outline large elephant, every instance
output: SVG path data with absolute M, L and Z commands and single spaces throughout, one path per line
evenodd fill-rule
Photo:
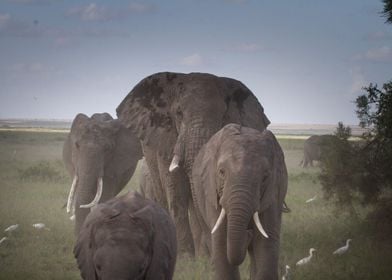
M 83 279 L 90 280 L 134 279 L 159 280 L 167 280 L 172 279 L 176 261 L 176 233 L 174 224 L 170 216 L 161 206 L 144 198 L 136 192 L 130 192 L 125 195 L 114 198 L 104 203 L 99 204 L 87 217 L 81 229 L 74 249 L 74 253 Z
M 142 156 L 142 152 L 139 140 L 131 131 L 123 126 L 119 120 L 115 120 L 107 113 L 95 114 L 90 118 L 83 114 L 78 114 L 73 121 L 70 132 L 63 146 L 63 160 L 67 169 L 73 180 L 67 203 L 67 211 L 75 215 L 75 234 L 77 234 L 90 209 L 99 202 L 103 202 L 117 195 L 127 183 L 132 176 L 136 167 L 138 161 Z
M 313 135 L 304 141 L 304 155 L 302 160 L 300 163 L 301 166 L 305 168 L 309 166 L 309 165 L 313 167 L 313 161 L 319 161 L 321 157 L 323 148 L 327 147 L 328 145 L 337 139 L 337 137 L 333 135 Z
M 278 265 L 281 218 L 284 200 L 287 191 L 288 177 L 283 152 L 274 135 L 268 130 L 261 132 L 257 130 L 235 124 L 228 124 L 218 132 L 203 146 L 195 160 L 193 169 L 194 189 L 195 200 L 202 219 L 203 233 L 208 235 L 208 243 L 212 253 L 212 261 L 216 274 L 215 279 L 240 279 L 238 267 L 244 260 L 248 250 L 251 264 L 250 279 L 278 279 Z
M 201 253 L 200 229 L 191 200 L 190 187 L 192 183 L 191 172 L 194 160 L 199 150 L 210 138 L 215 133 L 227 123 L 237 123 L 263 131 L 270 123 L 264 112 L 263 108 L 250 90 L 239 81 L 230 78 L 220 77 L 205 73 L 193 73 L 187 74 L 163 72 L 152 75 L 140 81 L 131 91 L 117 108 L 117 116 L 126 126 L 134 131 L 141 141 L 144 154 L 155 186 L 161 190 L 157 192 L 166 194 L 162 200 L 167 200 L 168 207 L 176 225 L 180 251 L 184 251 L 193 254 L 193 246 L 188 217 L 189 217 L 196 246 L 196 255 Z

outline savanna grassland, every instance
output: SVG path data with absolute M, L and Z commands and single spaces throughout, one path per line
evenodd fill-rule
M 12 131 L 0 131 L 0 238 L 5 237 L 9 238 L 0 245 L 0 279 L 81 279 L 72 252 L 74 242 L 73 225 L 63 207 L 66 201 L 71 181 L 64 168 L 61 158 L 62 145 L 67 133 L 56 132 Z M 298 165 L 302 157 L 303 140 L 307 137 L 278 137 L 284 150 L 289 173 L 289 188 L 286 200 L 292 212 L 283 215 L 280 268 L 282 272 L 286 264 L 290 265 L 293 279 L 391 279 L 392 271 L 392 246 L 374 238 L 374 233 L 365 218 L 368 210 L 357 206 L 349 213 L 343 212 L 336 208 L 333 202 L 324 200 L 318 177 L 318 167 L 303 169 Z M 208 259 L 193 260 L 179 257 L 177 261 L 175 279 L 213 279 Z M 294 263 L 307 255 L 311 246 L 317 250 L 311 262 L 305 266 L 296 268 Z M 333 250 L 344 245 L 346 238 L 353 238 L 350 249 L 345 255 L 339 256 L 332 255 Z M 138 183 L 138 169 L 124 191 L 137 188 Z M 247 279 L 248 261 L 241 266 L 243 279 Z M 10 233 L 3 232 L 7 227 L 14 224 L 19 224 L 18 228 Z M 31 225 L 35 223 L 44 223 L 47 228 L 37 229 Z M 309 204 L 304 201 L 316 195 L 316 199 Z

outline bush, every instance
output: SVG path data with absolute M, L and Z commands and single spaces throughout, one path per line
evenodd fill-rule
M 58 161 L 54 162 L 45 161 L 41 161 L 31 166 L 23 169 L 18 169 L 19 178 L 23 180 L 38 181 L 49 181 L 54 182 L 65 181 L 67 178 L 62 167 L 62 163 Z

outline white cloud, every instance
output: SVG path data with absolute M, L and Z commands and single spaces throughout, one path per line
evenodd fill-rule
M 83 21 L 105 21 L 120 20 L 128 17 L 133 14 L 138 13 L 145 13 L 150 11 L 154 9 L 152 5 L 141 3 L 136 2 L 132 2 L 126 7 L 117 7 L 115 8 L 94 3 L 89 4 L 84 6 L 78 6 L 70 9 L 67 13 L 68 16 L 76 17 Z
M 11 3 L 22 4 L 31 4 L 31 5 L 35 4 L 40 5 L 45 4 L 49 4 L 59 2 L 63 0 L 9 0 L 7 1 Z
M 372 49 L 367 51 L 365 55 L 365 58 L 371 61 L 380 62 L 384 62 L 389 61 L 387 62 L 392 62 L 392 48 L 387 46 L 384 46 L 377 49 Z
M 383 41 L 392 40 L 392 34 L 381 31 L 377 31 L 375 32 L 374 32 L 367 34 L 365 38 L 370 41 Z
M 149 4 L 133 2 L 134 3 L 130 3 L 128 8 L 129 12 L 139 13 L 143 13 L 147 12 L 152 11 L 155 7 Z
M 232 3 L 239 4 L 243 4 L 249 1 L 247 0 L 224 0 L 224 2 Z
M 46 66 L 39 62 L 36 62 L 32 63 L 17 63 L 11 66 L 11 69 L 15 72 L 19 74 L 28 74 L 41 73 L 49 71 L 49 70 Z
M 253 43 L 242 43 L 234 45 L 233 45 L 226 48 L 227 50 L 232 51 L 240 52 L 251 53 L 256 52 L 262 50 L 262 48 L 259 44 Z
M 188 66 L 199 66 L 204 64 L 204 59 L 197 53 L 195 53 L 191 55 L 185 57 L 180 60 L 180 64 Z
M 10 18 L 11 18 L 9 14 L 0 14 L 0 29 L 5 27 L 10 20 Z

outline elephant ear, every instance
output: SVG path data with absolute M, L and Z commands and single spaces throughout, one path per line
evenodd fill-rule
M 265 130 L 262 134 L 263 161 L 262 165 L 263 179 L 261 190 L 260 212 L 264 211 L 272 204 L 281 201 L 282 203 L 287 190 L 287 170 L 285 165 L 283 152 L 277 140 L 271 131 Z
M 138 83 L 116 109 L 118 118 L 126 127 L 131 129 L 142 142 L 144 145 L 157 147 L 160 152 L 169 154 L 166 156 L 171 156 L 172 151 L 168 151 L 167 145 L 165 137 L 160 137 L 164 133 L 173 134 L 177 137 L 176 129 L 171 117 L 171 106 L 172 101 L 169 99 L 173 97 L 174 92 L 169 92 L 171 87 L 170 84 L 174 82 L 172 78 L 168 79 L 167 73 L 160 73 L 149 76 Z
M 71 176 L 74 176 L 75 171 L 72 162 L 72 151 L 73 139 L 71 139 L 77 135 L 79 130 L 89 121 L 89 119 L 86 115 L 79 113 L 74 119 L 71 126 L 70 132 L 67 137 L 64 143 L 63 148 L 63 161 L 68 172 Z
M 225 78 L 226 85 L 228 87 L 226 100 L 228 109 L 224 119 L 224 123 L 237 123 L 243 126 L 249 127 L 257 130 L 262 131 L 267 128 L 270 122 L 267 116 L 265 115 L 263 106 L 261 105 L 256 97 L 244 84 L 237 80 L 228 78 Z
M 212 136 L 208 142 L 201 148 L 195 160 L 192 176 L 192 180 L 194 183 L 193 189 L 198 193 L 195 197 L 206 197 L 208 205 L 213 205 L 218 210 L 220 197 L 219 194 L 219 182 L 217 182 L 217 163 L 219 150 L 222 143 L 227 138 L 240 133 L 241 126 L 237 124 L 228 124 Z M 201 201 L 197 204 L 203 205 L 206 201 Z
M 114 145 L 111 156 L 111 160 L 107 163 L 105 172 L 109 174 L 122 181 L 128 181 L 133 174 L 138 162 L 143 156 L 142 150 L 139 139 L 135 135 L 132 131 L 121 124 L 119 120 L 112 120 L 110 123 L 113 128 L 114 132 Z

